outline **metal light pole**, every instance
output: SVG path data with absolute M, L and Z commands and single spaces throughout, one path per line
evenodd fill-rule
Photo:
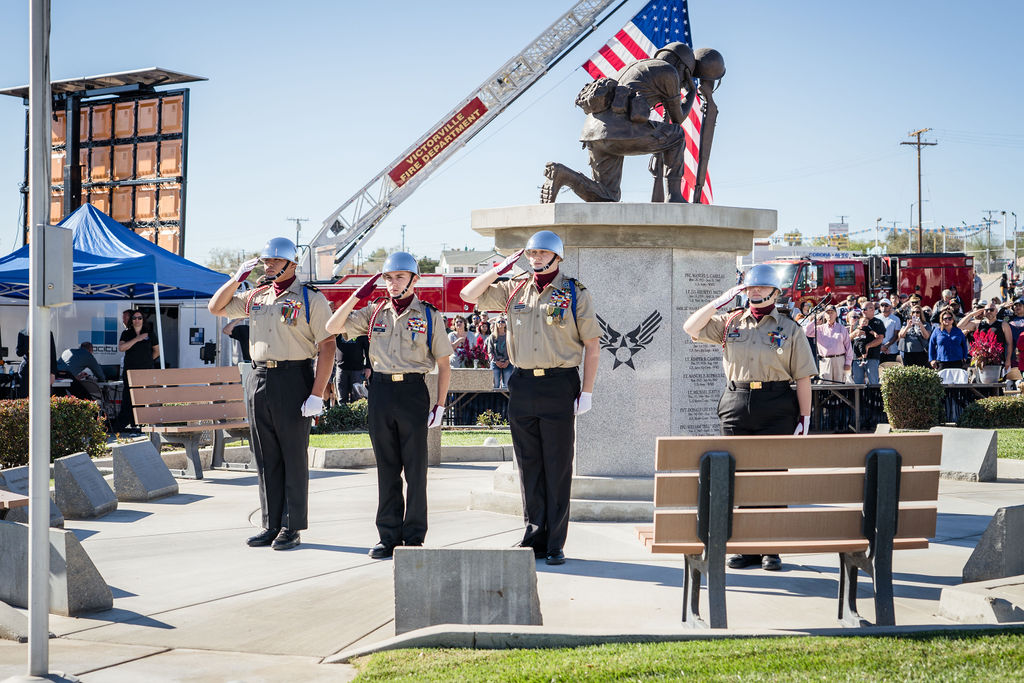
M 877 252 L 879 245 L 879 241 L 878 236 L 879 224 L 882 219 L 881 217 L 876 218 L 875 233 L 875 247 Z

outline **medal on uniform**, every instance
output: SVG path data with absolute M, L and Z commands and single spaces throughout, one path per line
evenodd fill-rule
M 546 323 L 551 326 L 557 322 L 560 327 L 565 327 L 565 322 L 564 318 L 566 310 L 571 306 L 571 294 L 563 290 L 556 290 L 551 293 L 550 302 L 546 307 Z
M 415 340 L 417 332 L 423 334 L 427 332 L 427 322 L 422 318 L 416 317 L 414 318 L 410 318 L 407 322 L 407 329 L 409 329 L 411 333 L 411 339 Z
M 781 356 L 784 352 L 782 347 L 788 338 L 788 336 L 781 333 L 783 327 L 778 327 L 777 330 L 769 333 L 769 340 L 777 346 L 776 353 Z
M 302 303 L 294 300 L 286 300 L 282 305 L 281 322 L 287 325 L 295 325 L 302 307 Z

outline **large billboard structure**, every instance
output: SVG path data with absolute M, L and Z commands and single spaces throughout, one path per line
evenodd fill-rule
M 149 241 L 183 257 L 185 244 L 189 89 L 159 90 L 155 88 L 207 79 L 158 68 L 51 82 L 53 101 L 50 186 L 51 220 L 54 224 L 88 202 Z M 28 181 L 23 186 L 23 242 L 27 242 L 29 219 Z M 0 90 L 0 94 L 28 98 L 27 86 Z

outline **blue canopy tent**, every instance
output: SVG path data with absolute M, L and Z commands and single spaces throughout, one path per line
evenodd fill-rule
M 228 280 L 227 276 L 189 261 L 148 241 L 89 204 L 85 204 L 58 224 L 73 230 L 73 294 L 75 299 L 130 299 L 152 295 L 158 312 L 161 298 L 171 299 L 209 298 Z M 27 245 L 0 259 L 0 296 L 27 299 L 29 284 L 29 249 Z M 159 313 L 156 318 L 158 339 L 162 345 L 162 326 Z

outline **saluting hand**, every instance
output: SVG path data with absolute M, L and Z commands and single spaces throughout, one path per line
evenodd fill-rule
M 372 275 L 356 290 L 355 295 L 358 299 L 364 299 L 369 297 L 373 292 L 376 287 L 376 283 L 382 273 L 379 272 Z
M 233 277 L 233 280 L 238 283 L 244 282 L 248 277 L 251 272 L 260 261 L 259 258 L 251 258 L 240 265 Z
M 516 263 L 521 258 L 525 251 L 525 249 L 521 249 L 516 252 L 505 259 L 499 264 L 495 268 L 498 275 L 503 275 L 511 270 Z
M 720 309 L 733 301 L 747 286 L 743 284 L 739 284 L 731 288 L 714 300 L 712 302 L 716 309 Z

